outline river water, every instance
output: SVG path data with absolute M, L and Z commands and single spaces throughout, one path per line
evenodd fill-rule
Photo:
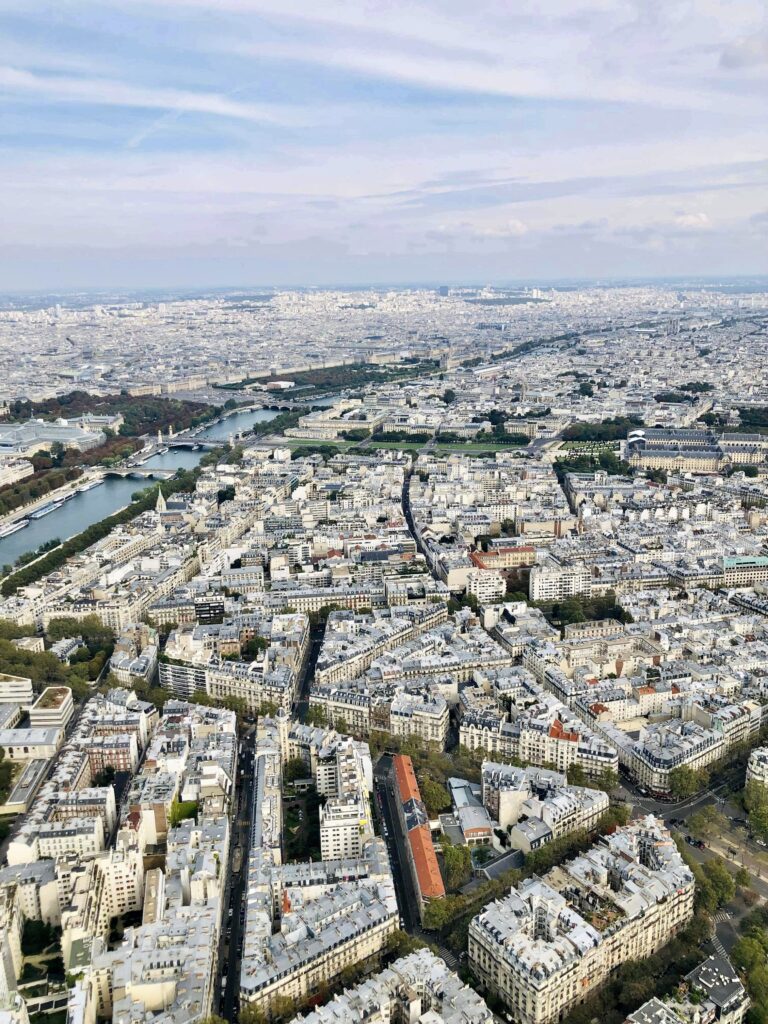
M 132 494 L 153 485 L 153 481 L 134 478 L 107 477 L 100 485 L 84 493 L 77 494 L 59 508 L 38 520 L 30 520 L 27 527 L 0 540 L 0 566 L 13 563 L 23 553 L 35 550 L 41 545 L 55 538 L 64 540 L 82 531 L 88 526 L 105 518 L 130 503 Z M 230 435 L 249 429 L 256 423 L 273 419 L 278 413 L 273 410 L 255 410 L 247 412 L 238 412 L 207 428 L 198 435 L 199 439 L 226 442 Z M 169 469 L 194 468 L 204 454 L 204 450 L 172 449 L 165 453 L 154 456 L 143 464 L 144 468 Z

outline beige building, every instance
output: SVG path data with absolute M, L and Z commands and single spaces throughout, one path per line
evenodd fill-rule
M 768 788 L 768 747 L 754 748 L 750 754 L 746 771 L 746 783 L 753 782 L 757 783 L 764 787 Z
M 34 702 L 34 693 L 31 679 L 4 673 L 0 673 L 0 704 L 16 704 L 29 707 Z
M 561 600 L 568 597 L 580 594 L 588 594 L 590 590 L 590 574 L 588 569 L 584 564 L 564 565 L 552 561 L 545 564 L 533 566 L 530 571 L 529 584 L 529 591 L 530 599 L 536 601 L 544 601 Z
M 34 728 L 51 729 L 65 729 L 74 712 L 74 707 L 71 690 L 64 686 L 49 686 L 41 693 L 30 709 L 29 715 L 30 725 Z
M 481 983 L 504 1003 L 518 1024 L 554 1024 L 604 982 L 620 964 L 652 955 L 682 929 L 693 914 L 694 880 L 664 824 L 650 816 L 617 831 L 584 855 L 551 870 L 544 878 L 528 878 L 507 896 L 487 906 L 470 924 L 468 954 L 470 967 Z
M 471 570 L 467 574 L 467 593 L 474 598 L 481 604 L 490 603 L 503 599 L 506 593 L 506 581 L 503 575 L 499 572 L 492 570 L 476 568 Z

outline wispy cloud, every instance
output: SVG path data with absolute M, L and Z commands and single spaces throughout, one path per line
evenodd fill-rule
M 44 98 L 52 103 L 61 102 L 117 107 L 138 108 L 204 114 L 253 122 L 277 125 L 305 123 L 305 119 L 290 109 L 255 103 L 237 101 L 223 95 L 166 88 L 146 87 L 109 79 L 36 74 L 28 71 L 10 67 L 0 67 L 0 88 L 8 93 L 25 94 Z
M 493 254 L 504 273 L 639 273 L 665 269 L 731 271 L 760 263 L 767 169 L 764 97 L 768 76 L 761 0 L 698 0 L 535 0 L 323 0 L 83 0 L 71 5 L 48 0 L 0 0 L 5 32 L 0 40 L 0 92 L 4 128 L 0 144 L 0 210 L 5 248 L 36 256 L 0 264 L 9 281 L 51 272 L 66 251 L 86 273 L 129 273 L 134 283 L 162 258 L 170 281 L 174 264 L 222 280 L 233 254 L 255 274 L 273 266 L 275 280 L 342 279 L 494 275 Z

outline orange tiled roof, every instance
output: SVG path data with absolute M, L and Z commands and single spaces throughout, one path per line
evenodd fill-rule
M 549 730 L 550 737 L 557 738 L 569 741 L 578 742 L 579 736 L 578 732 L 570 732 L 564 729 L 562 722 L 558 719 L 555 719 Z
M 420 792 L 418 786 L 411 758 L 406 755 L 398 755 L 393 756 L 393 764 L 401 802 L 405 802 L 409 800 L 421 800 Z
M 445 890 L 428 825 L 421 825 L 411 830 L 408 835 L 422 898 L 426 900 L 439 899 L 445 896 Z

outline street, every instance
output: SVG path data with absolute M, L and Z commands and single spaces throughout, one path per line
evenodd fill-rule
M 296 693 L 296 698 L 293 705 L 293 717 L 305 723 L 309 705 L 309 692 L 322 642 L 325 627 L 322 623 L 310 629 L 310 646 L 301 671 Z
M 391 756 L 384 753 L 374 768 L 374 794 L 379 813 L 387 831 L 383 837 L 387 846 L 403 929 L 413 936 L 420 938 L 437 949 L 450 968 L 454 970 L 459 966 L 458 957 L 449 949 L 441 945 L 435 933 L 422 931 L 419 910 L 419 899 L 415 889 L 409 866 L 405 837 L 402 831 L 396 804 L 396 798 L 390 790 L 391 780 L 390 774 Z
M 217 985 L 220 1015 L 230 1022 L 236 1019 L 240 969 L 241 939 L 245 915 L 245 900 L 248 871 L 248 860 L 252 815 L 252 780 L 255 731 L 251 730 L 242 738 L 239 754 L 238 774 L 230 851 L 230 862 L 224 894 Z

